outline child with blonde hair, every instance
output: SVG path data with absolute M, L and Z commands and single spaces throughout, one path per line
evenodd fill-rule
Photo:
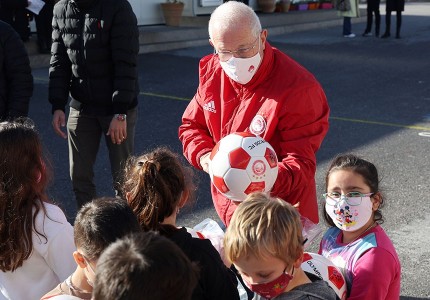
M 255 293 L 254 300 L 273 299 L 279 300 L 296 299 L 308 299 L 331 300 L 338 299 L 335 293 L 326 282 L 314 275 L 303 271 L 301 267 L 304 252 L 302 230 L 300 216 L 296 209 L 288 203 L 280 199 L 270 197 L 263 193 L 255 193 L 248 196 L 245 201 L 240 204 L 234 213 L 229 226 L 224 237 L 225 256 L 234 264 L 248 288 Z

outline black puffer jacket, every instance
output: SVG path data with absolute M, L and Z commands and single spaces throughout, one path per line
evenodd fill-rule
M 405 0 L 387 0 L 386 3 L 386 11 L 404 11 Z
M 13 28 L 7 23 L 0 21 L 0 108 L 0 120 L 10 117 L 28 116 L 29 101 L 32 95 L 33 89 L 33 78 L 31 72 L 29 59 L 24 45 L 20 38 Z
M 23 41 L 28 41 L 30 35 L 29 18 L 30 12 L 26 8 L 28 5 L 28 0 L 0 0 L 0 20 L 1 20 L 11 25 L 19 35 Z
M 49 100 L 52 105 L 52 110 L 65 110 L 69 92 L 72 98 L 70 106 L 79 110 L 84 114 L 95 115 L 105 115 L 123 113 L 137 105 L 137 96 L 139 92 L 137 76 L 137 58 L 139 47 L 137 21 L 130 5 L 127 0 L 61 0 L 55 5 L 53 19 L 53 39 L 51 63 L 49 74 Z

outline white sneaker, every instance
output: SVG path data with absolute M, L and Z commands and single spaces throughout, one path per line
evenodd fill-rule
M 353 33 L 352 33 L 348 35 L 344 35 L 345 38 L 353 38 L 357 36 Z

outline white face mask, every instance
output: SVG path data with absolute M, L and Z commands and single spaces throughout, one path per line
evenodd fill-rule
M 336 205 L 331 205 L 325 204 L 325 209 L 327 213 L 333 221 L 336 226 L 340 229 L 346 231 L 355 231 L 363 227 L 369 220 L 372 216 L 373 211 L 372 208 L 372 202 L 369 197 L 362 197 L 361 204 L 351 206 L 346 202 L 346 198 L 343 194 L 341 198 Z
M 248 58 L 237 58 L 233 56 L 228 60 L 224 62 L 220 60 L 220 64 L 222 68 L 227 75 L 229 77 L 233 80 L 241 84 L 247 84 L 253 77 L 257 71 L 261 61 L 261 57 L 259 51 L 258 51 L 256 55 L 252 57 Z M 260 50 L 260 43 L 259 48 Z

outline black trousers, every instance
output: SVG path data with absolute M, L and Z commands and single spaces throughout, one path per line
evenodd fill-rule
M 402 15 L 400 10 L 399 10 L 397 11 L 396 12 L 396 36 L 399 37 L 400 37 L 400 32 L 402 21 Z M 391 20 L 391 11 L 386 11 L 386 20 L 385 18 L 386 23 L 386 27 L 385 34 L 390 34 Z
M 52 27 L 53 9 L 53 5 L 46 2 L 39 14 L 35 16 L 35 20 L 37 33 L 37 42 L 39 49 L 40 53 L 50 53 L 51 46 L 52 40 Z
M 367 23 L 365 31 L 365 33 L 370 33 L 372 29 L 373 15 L 375 16 L 375 35 L 379 37 L 380 27 L 380 20 L 381 20 L 379 7 L 380 5 L 380 0 L 368 0 L 367 3 Z

